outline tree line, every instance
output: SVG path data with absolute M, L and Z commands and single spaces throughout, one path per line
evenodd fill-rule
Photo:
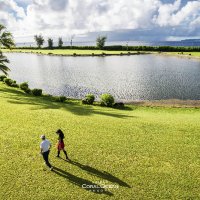
M 96 47 L 99 49 L 103 49 L 105 47 L 105 43 L 107 39 L 107 37 L 105 36 L 98 36 L 96 40 Z M 44 45 L 45 41 L 44 37 L 40 34 L 41 35 L 35 35 L 34 38 L 38 48 L 40 48 Z M 53 38 L 48 38 L 47 41 L 48 46 L 46 47 L 49 49 L 53 49 L 54 47 L 55 49 L 54 44 Z M 61 48 L 63 48 L 63 45 L 64 43 L 61 36 L 60 38 L 59 36 L 58 41 L 58 46 L 56 47 Z M 72 45 L 72 40 L 70 41 L 71 45 L 70 47 L 74 47 Z
M 127 46 L 119 45 L 105 46 L 105 45 L 107 38 L 106 36 L 98 36 L 96 39 L 96 46 L 72 46 L 72 42 L 70 42 L 71 44 L 71 46 L 63 46 L 63 41 L 61 37 L 59 38 L 58 39 L 58 46 L 54 46 L 53 44 L 53 40 L 52 38 L 48 38 L 47 43 L 48 41 L 48 46 L 46 47 L 42 47 L 45 49 L 58 49 L 56 48 L 63 49 L 70 49 L 89 50 L 98 50 L 98 49 L 110 51 L 147 51 L 166 52 L 200 52 L 200 47 L 195 47 L 175 46 Z M 37 35 L 34 37 L 38 48 L 41 48 L 45 41 L 43 36 L 41 35 Z M 31 48 L 29 47 L 24 47 L 24 48 L 25 49 L 29 49 Z M 34 49 L 34 47 L 30 47 L 33 49 Z M 23 47 L 21 47 L 19 48 L 23 48 Z
M 41 35 L 35 35 L 34 38 L 36 42 L 38 48 L 41 48 L 41 45 L 42 47 L 45 41 L 44 37 Z M 47 43 L 48 41 L 48 48 L 52 49 L 54 45 L 53 44 L 53 39 L 52 38 L 48 38 Z M 62 37 L 59 37 L 58 40 L 58 46 L 60 49 L 63 45 L 63 42 Z

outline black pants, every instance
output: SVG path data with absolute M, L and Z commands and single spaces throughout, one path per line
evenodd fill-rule
M 67 160 L 68 158 L 68 156 L 66 150 L 63 149 L 63 151 L 66 157 Z M 59 158 L 60 152 L 60 150 L 58 150 L 57 158 L 58 156 Z
M 43 155 L 43 160 L 44 158 L 46 164 L 50 169 L 52 167 L 50 163 L 49 162 L 48 158 L 50 151 L 46 151 L 48 152 L 45 152 L 41 155 Z

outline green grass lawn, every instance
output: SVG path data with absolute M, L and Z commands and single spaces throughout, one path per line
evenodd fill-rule
M 182 52 L 184 53 L 178 52 L 169 52 L 166 54 L 175 55 L 179 55 L 179 56 L 183 55 L 187 56 L 200 57 L 200 52 Z
M 127 200 L 134 199 L 200 199 L 200 126 L 200 109 L 134 107 L 130 107 L 125 110 L 119 110 L 97 106 L 83 106 L 78 102 L 72 102 L 64 104 L 52 102 L 42 97 L 33 97 L 25 94 L 21 91 L 7 86 L 0 82 L 0 162 L 0 199 L 5 200 L 10 199 L 14 200 L 41 199 L 49 200 L 54 199 L 65 200 L 86 199 L 90 200 L 101 199 Z M 44 167 L 42 158 L 39 154 L 40 134 L 45 134 L 53 145 L 50 156 L 51 163 L 57 168 L 52 172 Z M 65 141 L 71 162 L 55 158 L 57 137 L 55 131 L 59 128 L 63 129 L 65 136 Z M 95 189 L 91 191 L 82 188 L 82 184 L 94 185 L 103 183 L 107 185 L 118 185 L 118 188 L 99 191 Z
M 73 55 L 75 52 L 78 55 L 90 55 L 94 54 L 95 55 L 99 55 L 103 53 L 108 54 L 114 55 L 118 55 L 122 53 L 126 54 L 129 52 L 125 51 L 111 51 L 95 50 L 84 50 L 68 49 L 61 49 L 63 50 L 58 49 L 52 50 L 43 50 L 39 49 L 37 50 L 21 49 L 15 49 L 11 50 L 7 49 L 2 49 L 2 52 L 14 52 L 31 53 L 38 53 L 45 54 L 62 55 Z M 132 53 L 136 53 L 136 51 L 129 51 Z
M 96 55 L 100 55 L 103 53 L 107 54 L 108 55 L 120 55 L 121 53 L 126 54 L 129 52 L 125 51 L 112 51 L 94 50 L 83 50 L 69 49 L 65 49 L 59 50 L 61 49 L 50 50 L 38 49 L 34 50 L 26 49 L 15 49 L 11 50 L 7 49 L 1 49 L 2 52 L 13 52 L 30 53 L 40 53 L 46 55 L 50 54 L 55 55 L 66 55 L 70 56 L 74 55 L 74 53 L 78 55 L 92 55 L 92 54 Z M 183 52 L 183 54 L 180 52 L 162 52 L 165 54 L 170 55 L 187 56 L 196 57 L 200 57 L 200 52 Z M 144 52 L 140 51 L 140 53 L 145 53 L 145 54 L 149 53 L 158 54 L 158 52 L 146 51 Z M 137 53 L 137 51 L 128 51 L 131 53 Z

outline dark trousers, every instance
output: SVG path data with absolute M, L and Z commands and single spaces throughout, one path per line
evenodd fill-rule
M 52 167 L 50 163 L 49 162 L 48 158 L 50 151 L 46 151 L 48 152 L 45 152 L 41 155 L 43 155 L 43 160 L 44 158 L 46 164 L 50 169 Z
M 63 149 L 63 151 L 66 157 L 67 160 L 68 158 L 68 156 L 66 150 Z M 60 150 L 58 150 L 58 156 L 57 154 L 58 158 L 60 154 Z

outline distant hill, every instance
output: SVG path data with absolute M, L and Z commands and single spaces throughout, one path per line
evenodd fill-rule
M 184 42 L 188 42 L 186 41 L 191 42 L 200 42 L 200 39 L 187 39 L 183 40 L 180 41 Z

